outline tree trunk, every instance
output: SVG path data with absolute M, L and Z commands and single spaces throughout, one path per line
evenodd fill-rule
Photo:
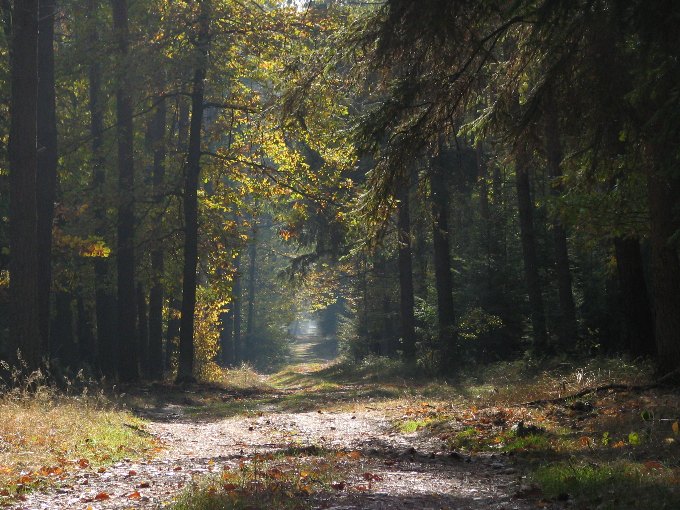
M 151 286 L 149 297 L 149 375 L 152 380 L 160 380 L 163 376 L 163 343 L 162 332 L 164 291 L 162 280 L 164 269 L 164 255 L 162 242 L 155 240 L 151 253 Z M 153 173 L 152 178 L 153 194 L 156 205 L 160 207 L 164 192 L 166 147 L 166 140 L 165 136 L 167 116 L 165 100 L 161 98 L 152 122 L 151 140 L 153 149 Z M 157 221 L 162 224 L 162 217 L 158 217 Z
M 116 333 L 116 305 L 111 274 L 110 258 L 96 257 L 93 261 L 95 280 L 95 309 L 98 365 L 104 375 L 112 380 L 115 376 L 118 364 L 118 341 Z M 92 185 L 94 196 L 92 205 L 95 227 L 95 234 L 102 239 L 106 239 L 106 206 L 104 186 L 106 181 L 105 162 L 102 154 L 103 138 L 103 110 L 101 88 L 101 65 L 96 57 L 90 62 L 88 71 L 89 85 L 90 134 L 92 141 L 91 145 L 92 155 Z M 96 23 L 97 18 L 98 0 L 87 0 L 87 14 L 90 31 L 88 38 L 91 47 L 96 48 L 99 44 L 99 28 Z
M 79 286 L 76 298 L 77 324 L 78 350 L 79 361 L 81 365 L 85 365 L 91 369 L 95 360 L 95 346 L 91 318 L 89 311 L 86 307 L 83 293 L 83 289 Z
M 409 204 L 409 192 L 408 185 L 404 185 L 399 193 L 398 216 L 398 258 L 400 293 L 400 319 L 403 353 L 406 360 L 414 360 L 416 353 L 415 338 L 414 295 L 413 280 Z
M 225 367 L 229 367 L 233 366 L 234 362 L 233 327 L 234 322 L 233 303 L 232 307 L 227 311 L 220 314 L 220 355 L 219 357 L 221 366 Z
M 234 357 L 234 362 L 237 366 L 243 361 L 241 332 L 242 328 L 242 278 L 240 268 L 241 270 L 241 255 L 239 251 L 234 260 L 234 273 L 233 298 L 233 335 Z
M 560 311 L 560 321 L 559 336 L 563 348 L 571 348 L 575 346 L 578 334 L 577 329 L 576 313 L 572 285 L 566 230 L 558 218 L 554 218 L 552 226 Z M 562 158 L 562 152 L 557 111 L 552 92 L 548 92 L 545 109 L 546 121 L 545 137 L 549 175 L 551 179 L 551 194 L 555 197 L 560 197 L 563 192 L 561 164 Z
M 184 209 L 185 231 L 182 302 L 180 333 L 179 360 L 177 382 L 190 382 L 195 380 L 193 373 L 194 359 L 194 315 L 196 303 L 196 296 L 198 252 L 198 200 L 197 196 L 200 170 L 201 144 L 201 133 L 204 105 L 204 81 L 206 76 L 207 56 L 209 40 L 209 17 L 207 1 L 200 1 L 199 30 L 197 43 L 198 65 L 194 71 L 189 142 L 184 190 Z
M 165 362 L 164 366 L 166 371 L 170 372 L 173 368 L 173 363 L 179 342 L 180 324 L 179 312 L 181 309 L 181 301 L 174 298 L 170 300 L 168 323 L 166 334 Z
M 639 240 L 635 238 L 622 238 L 618 237 L 614 239 L 620 293 L 621 309 L 624 328 L 623 334 L 626 348 L 634 356 L 650 356 L 656 354 L 656 348 L 654 340 L 654 323 L 645 278 Z
M 74 368 L 74 364 L 77 363 L 73 324 L 73 312 L 72 308 L 73 296 L 69 291 L 63 290 L 58 290 L 55 294 L 55 312 L 53 322 L 51 326 L 52 332 L 51 353 L 51 357 L 59 360 L 61 366 Z
M 529 161 L 526 146 L 521 141 L 516 148 L 515 160 L 516 168 L 516 184 L 520 225 L 520 232 L 527 288 L 533 332 L 535 349 L 539 351 L 544 351 L 548 348 L 546 325 L 543 303 L 540 285 L 533 220 L 533 203 L 530 192 Z
M 456 324 L 453 294 L 449 240 L 448 214 L 449 210 L 448 195 L 448 189 L 442 155 L 432 161 L 429 175 L 432 201 L 435 284 L 437 294 L 438 330 L 439 343 L 442 354 L 442 368 L 445 372 L 449 373 L 455 364 L 455 349 L 457 341 Z
M 487 162 L 485 161 L 482 143 L 480 142 L 476 148 L 476 161 L 478 173 L 478 181 L 480 204 L 480 214 L 482 222 L 482 243 L 485 249 L 486 263 L 486 278 L 487 290 L 490 292 L 493 286 L 494 275 L 493 264 L 493 259 L 497 252 L 497 248 L 495 244 L 495 238 L 491 215 L 491 210 L 489 196 L 489 187 Z
M 37 57 L 38 23 L 38 0 L 23 0 L 14 3 L 13 16 L 13 35 L 11 43 L 10 74 L 11 91 L 10 106 L 9 160 L 10 178 L 9 234 L 11 255 L 9 296 L 10 304 L 10 338 L 12 343 L 11 356 L 19 350 L 29 372 L 38 368 L 43 354 L 40 330 L 38 237 L 37 222 L 37 99 L 38 86 Z
M 680 266 L 677 249 L 671 242 L 671 237 L 676 233 L 678 226 L 675 216 L 678 198 L 680 194 L 680 183 L 670 175 L 665 175 L 656 164 L 656 153 L 648 147 L 646 156 L 650 161 L 647 168 L 647 178 L 650 219 L 650 238 L 651 256 L 650 267 L 653 301 L 655 332 L 659 369 L 662 374 L 668 373 L 680 367 Z
M 149 328 L 148 311 L 144 286 L 140 281 L 137 285 L 137 297 L 136 301 L 137 307 L 137 335 L 141 373 L 144 378 L 149 378 L 150 374 L 150 359 L 149 336 Z
M 246 329 L 245 348 L 248 358 L 252 358 L 254 347 L 254 338 L 255 304 L 257 285 L 257 237 L 258 229 L 255 223 L 252 230 L 252 237 L 249 244 L 248 251 L 249 260 L 247 300 L 247 320 Z
M 40 184 L 37 190 L 38 276 L 40 327 L 42 349 L 44 353 L 49 351 L 50 299 L 52 278 L 51 262 L 52 232 L 57 176 L 57 136 L 55 98 L 54 52 L 54 34 L 55 0 L 39 0 L 38 72 L 37 139 L 38 148 L 37 167 L 37 180 Z
M 118 149 L 118 176 L 117 266 L 118 336 L 120 351 L 126 354 L 120 357 L 119 370 L 119 379 L 125 383 L 139 379 L 138 354 L 136 339 L 135 274 L 134 240 L 134 175 L 133 116 L 132 99 L 127 78 L 127 63 L 129 56 L 129 36 L 127 0 L 112 0 L 113 14 L 113 25 L 117 46 L 120 67 L 116 93 L 116 106 Z

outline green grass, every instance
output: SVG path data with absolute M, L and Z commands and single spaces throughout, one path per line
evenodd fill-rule
M 62 483 L 73 472 L 107 465 L 125 458 L 141 458 L 153 453 L 159 447 L 151 436 L 144 431 L 144 422 L 100 395 L 77 395 L 65 396 L 48 387 L 40 387 L 31 392 L 11 391 L 0 395 L 0 476 L 0 501 L 11 499 L 20 493 Z
M 579 508 L 596 507 L 602 510 L 616 510 L 646 508 L 653 508 L 657 510 L 680 508 L 680 493 L 678 485 L 678 469 L 669 469 L 658 463 L 636 463 L 629 461 L 622 461 L 603 463 L 585 461 L 573 462 L 565 461 L 554 465 L 541 467 L 533 473 L 532 480 L 540 486 L 546 496 L 550 498 L 573 499 Z

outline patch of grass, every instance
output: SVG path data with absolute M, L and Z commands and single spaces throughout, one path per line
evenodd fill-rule
M 680 509 L 680 493 L 678 489 L 680 474 L 678 468 L 672 469 L 665 467 L 658 462 L 636 463 L 628 461 L 617 462 L 599 464 L 591 462 L 565 462 L 537 469 L 532 476 L 533 481 L 538 484 L 548 497 L 561 499 L 574 498 L 579 508 L 596 506 L 603 510 L 612 510 L 635 509 L 645 507 L 657 509 Z
M 428 426 L 432 419 L 423 419 L 421 420 L 408 420 L 398 423 L 398 428 L 400 432 L 408 434 L 409 433 L 413 433 Z
M 214 385 L 222 389 L 228 390 L 247 391 L 251 392 L 256 391 L 266 391 L 271 390 L 271 386 L 266 382 L 265 377 L 256 372 L 254 368 L 244 362 L 239 368 L 220 369 L 212 379 L 204 382 Z
M 39 386 L 30 392 L 19 390 L 7 391 L 0 396 L 0 496 L 7 498 L 40 487 L 57 484 L 68 477 L 70 472 L 91 467 L 103 466 L 125 458 L 140 458 L 150 453 L 158 447 L 152 437 L 144 431 L 144 422 L 114 405 L 102 395 L 64 395 L 47 386 Z
M 357 490 L 366 491 L 372 483 L 382 478 L 371 473 L 352 474 L 353 461 L 360 458 L 358 452 L 331 452 L 320 449 L 312 453 L 312 458 L 306 450 L 282 452 L 278 454 L 256 455 L 251 458 L 242 460 L 237 467 L 224 467 L 221 473 L 203 478 L 183 493 L 171 508 L 175 510 L 220 510 L 227 509 L 242 510 L 260 508 L 270 508 L 292 510 L 305 510 L 313 507 L 320 499 L 333 493 Z

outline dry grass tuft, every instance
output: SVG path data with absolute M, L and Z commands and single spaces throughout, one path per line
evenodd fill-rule
M 0 390 L 0 492 L 0 498 L 11 498 L 23 492 L 42 486 L 58 483 L 75 470 L 104 465 L 126 458 L 139 458 L 158 448 L 151 436 L 144 431 L 144 423 L 128 412 L 115 405 L 100 392 L 93 394 L 86 387 L 77 394 L 58 390 L 46 384 L 45 378 L 40 372 L 29 377 L 22 386 Z

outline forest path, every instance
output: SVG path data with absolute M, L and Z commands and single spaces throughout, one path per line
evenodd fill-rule
M 394 404 L 384 405 L 377 389 L 354 385 L 305 386 L 305 378 L 320 369 L 302 364 L 287 373 L 287 388 L 235 393 L 215 388 L 197 387 L 166 390 L 148 390 L 155 400 L 153 405 L 142 405 L 137 410 L 148 422 L 147 432 L 155 436 L 163 447 L 154 458 L 146 461 L 123 461 L 105 469 L 84 469 L 60 489 L 44 493 L 32 493 L 17 509 L 72 509 L 93 510 L 141 508 L 147 509 L 168 507 L 182 490 L 209 473 L 234 472 L 270 453 L 285 457 L 284 462 L 316 462 L 322 456 L 342 465 L 341 483 L 323 494 L 317 493 L 309 498 L 312 508 L 337 510 L 428 509 L 471 509 L 521 510 L 536 507 L 537 500 L 523 499 L 527 488 L 521 486 L 521 476 L 506 456 L 478 454 L 471 457 L 447 450 L 438 439 L 417 433 L 404 434 L 394 427 L 394 420 L 403 416 L 405 406 Z
M 291 364 L 315 363 L 331 361 L 337 357 L 337 340 L 327 338 L 314 334 L 297 335 L 294 342 L 291 345 Z

